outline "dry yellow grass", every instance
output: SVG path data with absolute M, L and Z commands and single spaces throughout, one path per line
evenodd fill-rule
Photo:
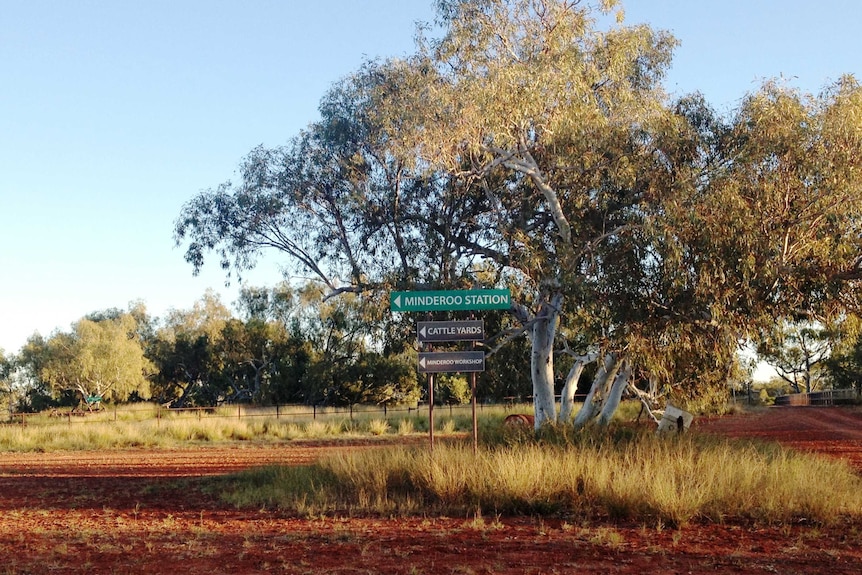
M 255 473 L 237 479 L 228 497 L 240 505 L 266 504 L 295 509 L 301 500 L 303 510 L 322 513 L 349 509 L 365 513 L 422 512 L 453 513 L 556 514 L 586 518 L 607 517 L 679 526 L 694 520 L 724 521 L 741 519 L 777 523 L 799 519 L 827 524 L 843 517 L 862 515 L 862 480 L 844 463 L 812 455 L 796 453 L 776 446 L 691 437 L 661 438 L 645 433 L 622 438 L 595 434 L 575 444 L 525 443 L 480 449 L 476 455 L 469 444 L 443 444 L 433 450 L 398 448 L 342 454 L 309 468 L 280 470 L 268 480 L 253 479 L 255 494 L 245 488 Z M 302 490 L 304 484 L 314 485 L 313 493 Z

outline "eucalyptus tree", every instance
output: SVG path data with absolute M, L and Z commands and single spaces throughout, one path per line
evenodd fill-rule
M 141 398 L 149 398 L 150 392 L 148 376 L 152 370 L 152 364 L 145 358 L 141 340 L 137 337 L 138 323 L 130 313 L 123 313 L 118 316 L 96 321 L 84 318 L 73 324 L 71 331 L 55 333 L 45 341 L 46 355 L 40 368 L 40 375 L 51 387 L 55 393 L 72 390 L 80 393 L 82 399 L 94 397 L 124 401 L 134 394 Z
M 702 270 L 697 290 L 698 297 L 710 302 L 710 321 L 731 327 L 740 338 L 763 339 L 773 333 L 778 322 L 816 322 L 827 325 L 858 308 L 862 261 L 862 140 L 858 119 L 862 110 L 862 91 L 854 79 L 846 76 L 815 97 L 770 82 L 747 97 L 736 114 L 721 145 L 725 165 L 709 174 L 709 184 L 678 191 L 678 202 L 668 206 L 667 241 Z
M 451 186 L 481 205 L 481 229 L 461 241 L 473 254 L 493 262 L 522 284 L 525 297 L 515 309 L 532 342 L 531 369 L 537 426 L 556 417 L 553 358 L 556 332 L 561 312 L 591 298 L 589 282 L 597 275 L 597 251 L 603 245 L 626 243 L 625 235 L 642 219 L 646 188 L 639 167 L 650 163 L 652 125 L 667 113 L 660 83 L 670 61 L 674 38 L 644 26 L 613 25 L 601 30 L 596 20 L 615 3 L 606 1 L 599 6 L 551 0 L 490 0 L 479 2 L 439 2 L 440 23 L 446 32 L 440 41 L 424 42 L 415 58 L 391 64 L 392 85 L 381 88 L 379 110 L 398 121 L 396 143 L 405 157 L 417 156 L 433 168 L 450 175 Z M 602 335 L 595 317 L 583 315 L 584 329 L 596 329 L 596 344 Z M 606 351 L 621 351 L 621 340 L 607 340 Z
M 660 262 L 667 280 L 660 285 L 657 313 L 674 321 L 674 330 L 712 332 L 716 358 L 727 358 L 726 373 L 735 373 L 733 343 L 754 340 L 764 352 L 775 348 L 776 330 L 787 324 L 829 325 L 858 309 L 860 270 L 860 219 L 862 212 L 862 188 L 860 184 L 860 155 L 862 144 L 857 127 L 862 95 L 855 80 L 847 76 L 815 97 L 769 82 L 746 97 L 738 110 L 726 120 L 717 119 L 701 100 L 689 98 L 681 107 L 683 121 L 673 120 L 663 132 L 688 135 L 682 138 L 674 137 L 659 146 L 670 167 L 665 188 L 672 191 L 672 201 L 666 201 L 651 220 L 651 231 L 659 241 L 653 242 L 651 261 Z M 683 359 L 692 339 L 682 333 L 668 341 L 684 353 L 666 355 Z M 680 309 L 691 309 L 688 322 L 679 322 Z M 721 361 L 708 373 L 721 374 Z M 704 379 L 692 373 L 687 379 Z
M 674 38 L 642 26 L 597 26 L 596 16 L 616 3 L 593 6 L 548 0 L 440 1 L 443 39 L 424 43 L 415 58 L 390 64 L 391 83 L 379 90 L 382 114 L 396 119 L 393 141 L 403 154 L 449 175 L 452 191 L 483 199 L 481 217 L 471 216 L 493 232 L 473 236 L 473 253 L 504 267 L 527 287 L 518 312 L 532 339 L 532 372 L 537 424 L 556 417 L 553 396 L 553 345 L 561 312 L 569 329 L 585 341 L 570 374 L 570 383 L 597 349 L 604 353 L 589 397 L 574 422 L 607 421 L 632 377 L 684 381 L 679 389 L 690 394 L 708 380 L 712 389 L 736 371 L 736 347 L 782 318 L 827 318 L 855 306 L 860 275 L 860 158 L 860 89 L 853 78 L 843 78 L 815 99 L 768 83 L 745 99 L 737 114 L 724 122 L 696 95 L 668 107 L 660 83 L 671 56 Z
M 379 80 L 377 68 L 372 64 L 334 86 L 320 102 L 321 119 L 293 138 L 288 145 L 270 149 L 258 147 L 241 162 L 239 183 L 228 182 L 199 194 L 184 206 L 174 229 L 177 244 L 187 243 L 185 257 L 197 273 L 209 252 L 216 252 L 229 278 L 253 267 L 263 250 L 273 250 L 285 256 L 287 273 L 322 284 L 329 296 L 346 292 L 365 293 L 401 282 L 422 281 L 440 268 L 440 246 L 428 246 L 424 241 L 439 242 L 435 233 L 424 234 L 416 218 L 409 227 L 402 220 L 407 203 L 420 201 L 435 213 L 442 207 L 433 201 L 433 184 L 412 177 L 411 170 L 387 151 L 386 136 L 369 116 L 370 95 Z
M 154 342 L 148 350 L 148 356 L 157 367 L 152 378 L 155 395 L 160 401 L 178 407 L 193 405 L 215 405 L 221 397 L 222 380 L 224 360 L 218 353 L 226 324 L 232 319 L 230 311 L 215 293 L 208 291 L 190 310 L 169 310 L 154 337 Z
M 858 305 L 858 282 L 862 275 L 862 185 L 862 139 L 858 119 L 862 109 L 862 91 L 854 79 L 846 76 L 815 98 L 770 82 L 746 98 L 732 122 L 730 137 L 725 141 L 726 170 L 713 176 L 708 190 L 697 190 L 689 196 L 675 228 L 691 235 L 685 240 L 706 253 L 718 255 L 712 264 L 714 281 L 704 286 L 716 304 L 716 320 L 770 330 L 776 318 L 828 320 Z
M 333 90 L 321 104 L 321 119 L 285 148 L 253 151 L 241 167 L 242 181 L 202 193 L 185 206 L 176 227 L 177 242 L 189 241 L 185 258 L 198 269 L 209 251 L 218 252 L 223 268 L 240 272 L 253 264 L 261 249 L 274 248 L 290 256 L 295 267 L 326 285 L 330 294 L 392 286 L 475 286 L 470 270 L 485 269 L 487 283 L 513 286 L 520 303 L 513 309 L 522 326 L 509 332 L 527 331 L 532 343 L 530 366 L 538 424 L 555 418 L 553 353 L 558 322 L 563 309 L 589 310 L 602 261 L 612 259 L 606 246 L 628 246 L 627 233 L 642 220 L 646 190 L 641 166 L 652 167 L 650 128 L 666 113 L 660 81 L 670 60 L 674 39 L 643 26 L 597 29 L 596 7 L 556 1 L 539 2 L 494 0 L 485 2 L 439 2 L 439 13 L 446 35 L 432 45 L 422 43 L 414 59 L 369 65 Z M 608 337 L 600 313 L 574 314 L 606 351 L 621 351 L 626 342 L 621 336 Z M 627 380 L 614 388 L 617 397 Z
M 4 405 L 9 404 L 11 409 L 12 396 L 13 392 L 11 381 L 13 370 L 12 358 L 6 356 L 4 350 L 0 347 L 0 405 Z
M 373 97 L 383 77 L 382 68 L 371 62 L 354 75 L 337 84 L 325 95 L 320 106 L 321 118 L 281 148 L 255 148 L 241 164 L 239 182 L 228 182 L 199 194 L 184 206 L 175 228 L 176 242 L 187 246 L 185 257 L 198 271 L 210 253 L 215 252 L 230 278 L 251 268 L 265 249 L 284 255 L 287 272 L 323 289 L 306 290 L 305 298 L 313 292 L 317 302 L 304 308 L 321 314 L 317 322 L 299 316 L 303 332 L 322 356 L 316 366 L 322 380 L 318 389 L 307 388 L 306 402 L 329 398 L 348 377 L 351 365 L 369 351 L 403 352 L 411 329 L 405 316 L 400 324 L 390 320 L 387 296 L 388 289 L 454 285 L 468 281 L 459 240 L 483 224 L 458 216 L 471 199 L 446 194 L 446 180 L 426 173 L 391 152 L 391 135 L 371 113 L 375 104 Z
M 821 383 L 827 376 L 825 365 L 831 354 L 833 346 L 832 334 L 823 326 L 810 321 L 802 321 L 791 323 L 785 320 L 776 324 L 775 329 L 760 340 L 757 350 L 759 358 L 774 368 L 779 378 L 786 382 L 795 393 L 809 393 L 821 387 Z
M 634 378 L 676 384 L 684 393 L 696 393 L 705 380 L 717 385 L 733 371 L 736 346 L 779 318 L 836 314 L 854 303 L 858 272 L 859 132 L 859 89 L 847 78 L 816 100 L 768 86 L 747 98 L 737 115 L 724 123 L 697 97 L 669 106 L 661 85 L 676 42 L 670 35 L 644 27 L 605 22 L 617 2 L 586 3 L 558 0 L 439 0 L 440 39 L 420 41 L 414 57 L 369 64 L 331 90 L 321 103 L 321 118 L 284 148 L 254 150 L 241 166 L 241 180 L 200 194 L 183 208 L 174 233 L 196 271 L 212 251 L 229 273 L 247 270 L 265 248 L 287 254 L 294 273 L 315 278 L 331 295 L 357 292 L 382 314 L 385 288 L 477 286 L 474 271 L 483 270 L 481 284 L 512 287 L 518 325 L 502 325 L 508 337 L 526 333 L 531 341 L 530 365 L 537 424 L 557 418 L 554 396 L 554 348 L 563 347 L 573 358 L 565 392 L 564 415 L 570 416 L 573 389 L 586 362 L 601 357 L 587 402 L 575 422 L 608 421 L 624 391 Z M 409 330 L 389 327 L 396 340 Z M 560 324 L 572 343 L 561 344 Z M 505 339 L 492 342 L 496 352 Z

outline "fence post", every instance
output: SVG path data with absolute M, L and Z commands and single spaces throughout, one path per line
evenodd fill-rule
M 276 404 L 276 419 L 279 419 L 280 414 L 279 405 L 280 404 Z

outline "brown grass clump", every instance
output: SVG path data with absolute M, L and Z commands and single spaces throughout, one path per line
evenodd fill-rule
M 416 513 L 467 514 L 481 512 L 492 514 L 531 514 L 620 519 L 679 526 L 698 519 L 717 522 L 745 520 L 779 523 L 802 519 L 826 524 L 845 517 L 862 515 L 862 480 L 844 463 L 771 445 L 690 436 L 658 437 L 654 434 L 626 429 L 613 432 L 586 432 L 484 447 L 474 455 L 471 444 L 447 443 L 432 450 L 400 447 L 341 454 L 309 467 L 257 470 L 232 478 L 225 497 L 239 505 L 267 505 L 313 513 Z

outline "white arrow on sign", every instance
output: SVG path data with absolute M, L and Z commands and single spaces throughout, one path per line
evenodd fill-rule
M 422 369 L 425 369 L 426 367 L 426 359 L 425 357 L 421 357 L 419 360 L 419 364 Z
M 422 339 L 425 339 L 426 337 L 426 326 L 423 325 L 419 330 L 419 333 Z
M 398 308 L 402 307 L 401 304 L 401 296 L 399 295 L 394 298 L 394 300 L 395 306 Z

